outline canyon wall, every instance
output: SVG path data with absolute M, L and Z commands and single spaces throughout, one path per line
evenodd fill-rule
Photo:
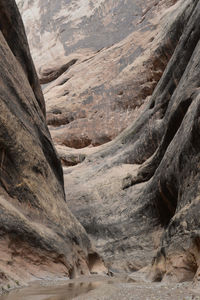
M 98 146 L 111 140 L 136 119 L 148 100 L 161 76 L 164 69 L 173 52 L 185 19 L 181 11 L 176 13 L 176 8 L 171 6 L 177 1 L 171 0 L 164 0 L 160 1 L 154 0 L 117 0 L 79 1 L 75 0 L 45 1 L 38 0 L 34 1 L 17 0 L 25 25 L 33 58 L 42 84 L 47 110 L 47 120 L 54 143 L 75 148 L 82 148 L 90 145 Z M 175 19 L 179 19 L 178 26 L 175 26 Z
M 59 276 L 72 277 L 78 274 L 88 274 L 91 268 L 90 256 L 99 257 L 92 249 L 91 242 L 84 229 L 68 209 L 65 197 L 62 167 L 51 139 L 46 123 L 45 104 L 36 72 L 32 61 L 24 28 L 15 1 L 11 0 L 0 0 L 0 108 L 1 112 L 0 117 L 0 224 L 0 286 L 8 280 L 11 287 L 33 280 Z
M 150 264 L 150 276 L 152 280 L 172 279 L 179 281 L 198 279 L 199 275 L 199 155 L 199 103 L 200 67 L 199 63 L 200 51 L 200 33 L 198 24 L 200 16 L 200 1 L 180 1 L 175 5 L 176 13 L 181 12 L 185 19 L 178 36 L 176 37 L 177 43 L 162 76 L 145 108 L 135 121 L 114 140 L 97 148 L 74 151 L 74 153 L 85 155 L 85 160 L 80 164 L 74 167 L 64 168 L 66 191 L 69 206 L 95 241 L 99 251 L 111 267 L 129 270 L 137 270 Z M 172 44 L 174 31 L 168 32 L 173 36 L 167 41 Z M 178 26 L 179 19 L 175 18 L 174 27 Z M 79 205 L 75 206 L 74 197 Z M 63 146 L 60 150 L 64 155 Z
M 199 278 L 199 128 L 199 83 L 200 31 L 199 27 L 200 5 L 199 0 L 157 1 L 150 0 L 142 1 L 62 1 L 56 6 L 55 1 L 18 1 L 25 23 L 34 59 L 43 89 L 47 107 L 47 119 L 51 133 L 64 167 L 65 190 L 68 205 L 93 240 L 98 251 L 112 270 L 122 270 L 133 271 L 148 266 L 149 275 L 152 280 L 159 281 L 165 279 L 181 281 Z

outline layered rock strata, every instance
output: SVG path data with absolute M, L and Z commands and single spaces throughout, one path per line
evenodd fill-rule
M 134 26 L 117 40 L 112 41 L 114 45 L 104 42 L 103 49 L 90 47 L 88 38 L 89 50 L 84 48 L 78 52 L 76 46 L 84 44 L 85 32 L 79 30 L 85 22 L 90 25 L 95 18 L 90 15 L 85 19 L 76 14 L 66 17 L 58 10 L 52 19 L 68 24 L 58 28 L 57 43 L 52 43 L 54 49 L 64 49 L 60 61 L 55 57 L 53 64 L 48 63 L 48 69 L 40 62 L 36 44 L 32 48 L 42 83 L 55 80 L 44 89 L 48 110 L 48 119 L 53 137 L 64 165 L 64 175 L 68 205 L 93 239 L 98 250 L 103 256 L 109 266 L 115 270 L 123 269 L 131 271 L 150 265 L 150 277 L 156 281 L 170 278 L 180 281 L 189 280 L 194 278 L 199 279 L 199 107 L 199 62 L 200 50 L 199 46 L 200 32 L 199 28 L 200 4 L 198 0 L 180 0 L 178 1 L 132 1 L 133 6 L 137 4 L 137 9 L 128 8 L 132 13 L 136 12 Z M 76 33 L 73 41 L 60 43 L 61 32 L 72 25 Z M 114 24 L 115 17 L 111 19 L 110 11 L 118 6 L 106 6 L 109 13 L 101 12 L 105 24 Z M 80 148 L 89 145 L 98 145 L 110 140 L 120 132 L 127 124 L 131 125 L 112 141 L 97 148 L 72 149 L 68 147 Z M 43 22 L 41 36 L 53 39 L 55 27 L 46 33 L 47 23 Z M 35 7 L 39 7 L 39 21 L 48 13 L 39 1 Z M 22 0 L 21 9 L 26 20 L 32 20 L 25 14 L 25 7 L 29 11 L 30 7 L 25 6 Z M 120 16 L 127 22 L 127 14 L 120 14 L 121 10 L 116 10 L 116 18 Z M 30 40 L 37 41 L 32 32 L 28 32 Z M 97 1 L 96 5 L 100 7 L 103 1 Z M 48 54 L 48 60 L 52 61 L 52 56 Z M 120 26 L 115 28 L 120 34 Z M 99 11 L 95 5 L 94 12 Z M 66 23 L 69 18 L 71 23 Z M 116 1 L 116 5 L 122 2 Z
M 132 271 L 152 263 L 152 257 L 155 257 L 151 271 L 151 277 L 154 281 L 170 278 L 181 281 L 199 277 L 199 152 L 199 103 L 200 68 L 199 64 L 200 50 L 200 32 L 199 28 L 200 8 L 200 1 L 180 1 L 176 3 L 176 10 L 185 18 L 176 37 L 177 42 L 170 60 L 146 107 L 136 121 L 111 142 L 91 150 L 73 150 L 77 161 L 80 156 L 84 154 L 84 161 L 75 167 L 64 167 L 67 198 L 71 209 L 95 241 L 98 248 L 108 263 L 114 268 L 124 268 Z M 58 149 L 62 158 L 67 162 L 72 154 L 72 149 L 66 151 L 61 145 Z M 174 24 L 176 29 L 179 23 L 177 17 Z M 174 41 L 174 37 L 168 40 L 170 45 Z M 169 32 L 173 37 L 174 31 Z
M 22 16 L 24 20 L 33 58 L 42 84 L 47 107 L 47 119 L 54 142 L 61 145 L 76 148 L 82 148 L 90 145 L 97 146 L 110 141 L 135 120 L 148 101 L 168 62 L 178 41 L 183 26 L 187 17 L 173 5 L 178 1 L 166 0 L 159 1 L 155 0 L 117 0 L 79 1 L 69 0 L 56 1 L 52 0 L 48 1 L 37 0 L 35 1 L 17 0 Z

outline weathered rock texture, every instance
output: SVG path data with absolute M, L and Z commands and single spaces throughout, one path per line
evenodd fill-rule
M 18 0 L 19 7 L 24 19 L 33 57 L 42 83 L 50 83 L 43 89 L 47 107 L 47 119 L 54 142 L 71 147 L 80 148 L 90 145 L 97 146 L 113 139 L 135 119 L 148 101 L 168 62 L 178 41 L 186 17 L 172 5 L 177 1 L 173 0 L 164 0 L 160 1 L 154 0 L 105 0 L 91 1 L 64 0 L 60 1 L 48 0 L 38 0 L 32 1 Z
M 24 283 L 33 279 L 48 276 L 67 276 L 71 277 L 77 274 L 88 273 L 95 263 L 95 259 L 99 262 L 98 255 L 93 253 L 90 241 L 84 229 L 70 212 L 66 204 L 63 182 L 63 174 L 60 162 L 53 146 L 49 132 L 46 125 L 44 100 L 30 54 L 24 28 L 14 0 L 0 0 L 0 122 L 0 257 L 0 285 L 6 280 L 11 280 L 11 284 Z
M 164 50 L 169 61 L 160 80 L 155 89 L 152 96 L 143 111 L 135 122 L 112 141 L 97 148 L 89 149 L 66 150 L 65 146 L 59 146 L 58 150 L 62 159 L 66 166 L 70 165 L 70 159 L 75 163 L 84 161 L 77 166 L 64 168 L 67 199 L 69 206 L 94 240 L 99 251 L 113 268 L 125 268 L 133 270 L 149 265 L 155 255 L 151 272 L 152 280 L 160 280 L 171 277 L 179 281 L 198 278 L 200 264 L 199 259 L 200 244 L 199 221 L 199 162 L 200 145 L 199 141 L 200 91 L 200 29 L 199 25 L 200 13 L 200 2 L 196 0 L 179 0 L 171 9 L 170 21 L 171 27 L 166 26 L 168 38 L 168 44 L 172 48 Z
M 69 15 L 64 15 L 60 8 L 45 4 L 46 10 L 40 1 L 21 3 L 21 7 L 25 20 L 31 20 L 27 14 L 34 7 L 39 9 L 38 33 L 33 34 L 33 27 L 27 21 L 27 30 L 32 43 L 33 54 L 43 83 L 57 78 L 54 82 L 49 84 L 45 90 L 45 95 L 47 102 L 49 124 L 56 127 L 51 131 L 55 141 L 60 144 L 57 149 L 63 162 L 67 199 L 69 206 L 93 239 L 99 251 L 104 257 L 108 265 L 117 268 L 136 270 L 150 264 L 154 256 L 150 274 L 153 280 L 162 280 L 170 277 L 180 281 L 199 277 L 199 253 L 200 249 L 199 218 L 199 158 L 200 70 L 199 60 L 200 54 L 200 2 L 196 0 L 181 0 L 177 1 L 123 1 L 123 7 L 121 1 L 96 1 L 94 10 L 87 10 L 89 16 L 81 18 L 86 13 L 80 9 L 81 17 L 69 11 Z M 106 40 L 102 46 L 100 38 L 94 38 L 93 31 L 97 31 L 94 20 L 96 10 L 99 16 L 102 7 L 101 21 L 112 33 L 113 40 Z M 49 51 L 43 52 L 46 57 L 38 55 L 37 44 L 41 46 L 41 39 L 47 47 L 46 38 L 56 42 L 49 48 L 61 57 L 60 61 L 55 57 L 54 65 Z M 71 149 L 64 146 L 82 147 L 90 144 L 97 145 L 111 139 L 128 124 L 132 119 L 132 124 L 111 142 L 96 148 Z M 126 26 L 124 33 L 120 33 L 119 19 L 130 26 L 130 32 Z M 47 31 L 49 25 L 44 16 L 55 11 L 49 24 L 56 23 Z M 100 52 L 89 55 L 84 44 Z M 71 40 L 66 38 L 73 31 L 74 35 Z M 104 37 L 110 36 L 103 29 Z M 75 55 L 77 48 L 83 49 Z M 86 38 L 86 31 L 91 38 Z M 83 61 L 85 54 L 88 61 Z M 101 46 L 109 48 L 100 50 Z M 97 132 L 93 138 L 95 127 Z M 59 22 L 66 25 L 60 26 Z

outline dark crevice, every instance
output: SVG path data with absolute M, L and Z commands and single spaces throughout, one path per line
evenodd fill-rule
M 84 148 L 91 145 L 92 144 L 92 140 L 90 138 L 83 136 L 85 137 L 73 137 L 67 140 L 64 140 L 62 144 L 62 145 L 72 148 L 79 149 Z
M 98 254 L 96 253 L 92 253 L 88 255 L 88 266 L 90 271 L 92 270 L 95 264 L 99 262 L 100 258 Z
M 151 101 L 151 103 L 149 107 L 149 109 L 153 109 L 155 105 L 155 100 Z
M 52 116 L 52 114 L 47 114 L 47 125 L 50 125 L 56 127 L 69 124 L 70 123 L 73 121 L 74 121 L 74 119 L 71 115 L 69 120 L 69 116 L 65 116 L 67 115 L 61 113 L 55 114 L 54 112 Z
M 192 98 L 188 98 L 181 102 L 180 102 L 174 113 L 171 116 L 166 126 L 166 131 L 161 143 L 155 155 L 149 163 L 143 167 L 141 169 L 138 174 L 132 181 L 132 185 L 147 181 L 152 178 L 162 159 L 169 145 L 173 139 L 179 128 L 193 99 Z
M 63 91 L 65 92 L 59 97 L 61 97 L 65 96 L 69 94 L 69 91 L 65 90 L 67 91 Z
M 67 82 L 68 82 L 70 78 L 66 78 L 64 79 L 56 85 L 60 86 L 63 85 Z
M 157 209 L 158 214 L 159 222 L 161 226 L 166 227 L 169 223 L 171 219 L 174 215 L 176 210 L 178 198 L 178 192 L 176 189 L 176 181 L 174 177 L 174 180 L 173 185 L 168 183 L 165 181 L 160 180 L 158 184 L 159 194 L 158 198 L 156 198 L 155 202 Z
M 61 156 L 60 158 L 63 166 L 68 167 L 75 166 L 81 163 L 85 160 L 86 156 L 83 154 L 81 155 L 73 156 L 73 155 L 66 158 Z
M 73 59 L 66 64 L 60 67 L 59 69 L 55 70 L 48 70 L 42 73 L 42 77 L 43 76 L 40 80 L 40 84 L 46 84 L 51 82 L 55 80 L 59 77 L 65 72 L 73 65 L 79 60 L 77 59 Z M 66 79 L 66 81 L 70 79 Z
M 46 137 L 38 128 L 38 136 L 41 143 L 41 147 L 48 163 L 52 171 L 60 184 L 64 187 L 63 170 L 62 171 L 61 163 L 59 159 L 56 154 L 55 150 L 52 145 L 51 142 L 48 137 Z M 64 194 L 64 188 L 63 189 L 63 196 Z

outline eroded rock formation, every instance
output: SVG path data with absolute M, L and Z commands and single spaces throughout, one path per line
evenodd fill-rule
M 174 31 L 169 31 L 169 35 L 172 35 L 172 42 L 169 37 L 168 43 L 176 42 L 172 56 L 146 107 L 136 121 L 111 142 L 90 150 L 85 149 L 73 151 L 76 158 L 83 154 L 85 159 L 82 163 L 74 167 L 64 168 L 67 198 L 70 207 L 75 214 L 95 241 L 98 248 L 108 263 L 115 268 L 121 267 L 133 270 L 143 267 L 151 263 L 153 255 L 155 257 L 151 271 L 151 279 L 156 280 L 171 278 L 180 281 L 199 277 L 199 152 L 199 102 L 200 68 L 199 64 L 200 50 L 199 40 L 200 36 L 199 22 L 200 14 L 200 2 L 191 0 L 185 1 L 179 0 L 174 7 L 179 15 L 184 16 L 184 20 L 174 40 Z M 71 150 L 66 151 L 61 145 L 58 149 L 63 159 L 67 161 Z M 178 26 L 178 21 L 176 17 L 174 27 Z
M 91 243 L 84 229 L 70 212 L 66 203 L 63 182 L 63 172 L 49 133 L 46 123 L 44 101 L 34 66 L 31 58 L 23 24 L 14 0 L 0 0 L 0 122 L 0 257 L 0 285 L 6 281 L 10 281 L 10 286 L 21 284 L 34 279 L 55 276 L 65 276 L 72 277 L 78 274 L 88 274 L 90 267 L 90 255 L 96 255 L 92 249 Z
M 54 81 L 44 89 L 48 110 L 48 118 L 54 140 L 59 144 L 57 148 L 64 165 L 64 173 L 67 201 L 69 206 L 94 241 L 97 248 L 111 268 L 116 269 L 136 270 L 151 264 L 150 276 L 154 281 L 170 278 L 180 281 L 199 277 L 199 179 L 199 127 L 200 29 L 199 25 L 200 13 L 200 4 L 198 0 L 160 1 L 125 1 L 121 11 L 122 1 L 115 1 L 116 5 L 109 7 L 110 1 L 96 1 L 95 7 L 86 10 L 89 16 L 83 18 L 86 12 L 81 9 L 76 11 L 71 5 L 67 16 L 60 8 L 51 7 L 52 19 L 55 24 L 47 33 L 47 13 L 39 0 L 28 5 L 25 1 L 20 1 L 20 7 L 27 23 L 27 31 L 32 44 L 32 50 L 42 82 Z M 93 27 L 89 33 L 84 29 L 93 24 L 96 14 L 100 16 L 105 28 L 112 29 L 113 45 L 107 41 L 95 48 L 95 43 L 101 39 L 94 40 Z M 50 50 L 44 59 L 37 48 L 36 40 L 41 47 L 41 41 L 47 37 L 52 41 L 52 53 L 59 53 L 60 61 L 55 55 L 53 63 Z M 25 13 L 34 8 L 39 10 L 38 34 L 28 31 L 29 24 L 36 22 Z M 115 8 L 117 18 L 132 21 L 130 30 L 126 29 L 118 40 L 113 32 L 121 33 L 115 17 Z M 67 147 L 81 148 L 85 146 L 102 144 L 117 135 L 127 124 L 131 125 L 112 141 L 95 148 L 73 149 Z M 132 19 L 123 9 L 127 9 L 136 16 Z M 67 39 L 69 32 L 74 33 L 74 40 Z M 88 48 L 93 47 L 95 51 L 85 49 L 86 42 Z M 92 42 L 87 38 L 86 33 L 92 37 Z M 45 52 L 45 44 L 41 49 Z
M 34 1 L 18 0 L 19 7 L 24 20 L 33 58 L 42 83 L 50 83 L 43 89 L 47 107 L 47 119 L 54 142 L 68 147 L 81 148 L 91 145 L 95 146 L 100 145 L 111 140 L 130 124 L 134 121 L 148 100 L 161 76 L 166 65 L 173 52 L 176 45 L 186 18 L 181 10 L 177 11 L 176 7 L 172 5 L 177 1 L 171 0 L 142 0 L 138 1 L 127 0 L 70 1 L 38 0 Z

